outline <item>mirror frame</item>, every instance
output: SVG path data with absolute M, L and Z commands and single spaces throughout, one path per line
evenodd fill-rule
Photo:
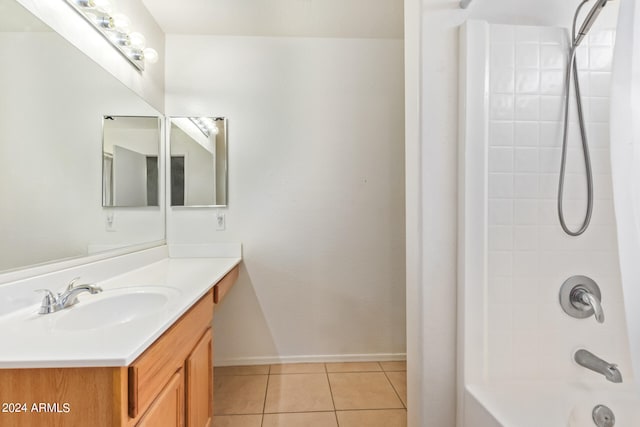
M 167 143 L 167 152 L 165 165 L 166 177 L 166 199 L 167 207 L 174 209 L 205 208 L 228 208 L 229 204 L 229 153 L 228 116 L 206 115 L 199 116 L 166 116 L 165 125 L 165 135 Z M 195 205 L 171 205 L 171 182 L 172 178 L 171 173 L 171 135 L 172 119 L 189 119 L 195 117 L 208 117 L 218 121 L 222 121 L 224 126 L 224 132 L 225 136 L 224 140 L 225 156 L 224 175 L 225 181 L 224 185 L 225 193 L 225 204 Z

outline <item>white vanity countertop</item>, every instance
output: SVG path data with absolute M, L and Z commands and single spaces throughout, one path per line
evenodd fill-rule
M 97 283 L 105 291 L 97 296 L 86 293 L 80 294 L 78 305 L 52 314 L 38 315 L 39 304 L 30 306 L 0 318 L 0 368 L 106 367 L 127 366 L 139 356 L 217 282 L 242 260 L 238 258 L 167 258 Z M 82 327 L 74 330 L 59 329 L 56 325 L 68 311 L 81 307 L 93 297 L 99 297 L 111 290 L 132 287 L 140 289 L 159 286 L 177 289 L 175 297 L 171 297 L 168 304 L 160 311 L 137 318 L 129 322 L 106 327 L 91 328 Z

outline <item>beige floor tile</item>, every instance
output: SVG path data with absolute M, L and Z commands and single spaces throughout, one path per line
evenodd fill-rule
M 290 374 L 288 375 L 271 375 L 269 378 L 265 409 L 265 413 L 300 412 L 323 411 L 333 411 L 334 409 L 329 385 L 326 374 Z
M 403 408 L 403 405 L 384 373 L 380 372 L 373 372 L 371 373 L 332 373 L 328 374 L 336 409 L 338 410 L 359 409 L 384 409 Z
M 406 372 L 386 372 L 386 374 L 402 401 L 406 408 L 407 402 L 407 389 Z
M 298 363 L 294 364 L 283 364 L 271 365 L 270 374 L 290 374 L 313 373 L 324 373 L 326 372 L 324 363 Z
M 405 371 L 407 370 L 406 365 L 406 361 L 389 361 L 385 362 L 379 362 L 381 366 L 384 371 Z
M 351 411 L 338 411 L 337 415 L 340 427 L 407 427 L 407 412 L 403 409 L 396 409 L 394 410 L 373 410 Z
M 265 375 L 269 374 L 269 365 L 255 365 L 253 366 L 239 366 L 217 367 L 214 368 L 214 376 L 217 375 Z
M 378 372 L 382 370 L 378 362 L 349 362 L 345 363 L 326 363 L 327 372 Z
M 261 427 L 262 419 L 262 415 L 218 415 L 214 416 L 213 423 L 213 427 Z
M 312 413 L 295 413 L 273 414 L 265 414 L 262 427 L 338 427 L 335 414 L 334 412 L 316 412 Z
M 226 415 L 237 414 L 261 414 L 263 410 L 268 377 L 267 375 L 256 375 L 226 376 L 220 375 L 214 377 L 214 414 Z

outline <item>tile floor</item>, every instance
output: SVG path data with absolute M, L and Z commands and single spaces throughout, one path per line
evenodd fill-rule
M 407 427 L 406 398 L 406 362 L 359 362 L 355 363 L 312 363 L 227 367 L 214 368 L 214 427 Z

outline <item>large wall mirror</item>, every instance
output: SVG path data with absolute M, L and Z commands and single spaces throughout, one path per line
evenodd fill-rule
M 171 206 L 202 207 L 222 207 L 228 205 L 228 153 L 228 128 L 227 119 L 222 117 L 171 117 L 170 121 L 170 188 Z
M 160 121 L 158 117 L 146 117 L 112 116 L 104 116 L 103 129 L 103 206 L 112 207 L 132 207 L 159 206 L 159 159 Z
M 0 272 L 116 249 L 120 251 L 164 241 L 164 191 L 158 189 L 160 200 L 151 201 L 156 207 L 130 208 L 102 207 L 102 163 L 103 156 L 102 139 L 103 117 L 107 115 L 151 117 L 155 131 L 160 113 L 20 5 L 14 0 L 0 0 L 0 90 L 0 194 L 2 198 L 0 213 Z

